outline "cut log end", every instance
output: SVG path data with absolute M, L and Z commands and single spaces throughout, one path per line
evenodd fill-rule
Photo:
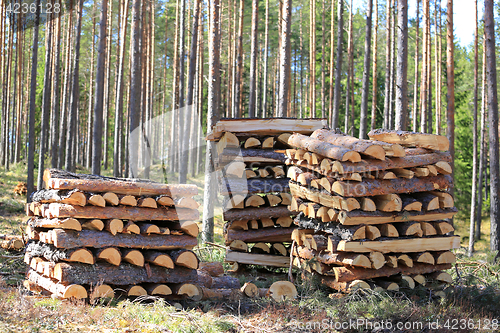
M 273 283 L 269 289 L 269 293 L 272 298 L 276 301 L 279 302 L 287 300 L 296 298 L 298 294 L 295 286 L 291 283 L 287 281 L 278 281 Z

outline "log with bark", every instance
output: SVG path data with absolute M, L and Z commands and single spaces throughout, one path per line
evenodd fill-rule
M 95 256 L 97 260 L 101 260 L 113 265 L 117 266 L 121 264 L 122 258 L 122 254 L 118 248 L 116 247 L 106 247 L 104 248 L 94 249 L 93 251 Z
M 366 256 L 362 254 L 358 253 L 332 253 L 325 251 L 318 251 L 310 249 L 302 246 L 297 246 L 294 251 L 294 255 L 298 256 L 303 259 L 310 260 L 315 259 L 324 264 L 329 265 L 358 266 L 357 267 L 371 268 L 371 263 L 370 259 Z
M 44 289 L 50 292 L 54 297 L 66 299 L 69 298 L 84 299 L 88 297 L 88 294 L 86 290 L 81 284 L 76 283 L 59 283 L 55 282 L 49 278 L 43 276 L 36 272 L 31 269 L 29 269 L 26 275 L 27 280 Z
M 36 257 L 41 257 L 49 261 L 56 262 L 60 261 L 77 262 L 89 264 L 95 264 L 95 259 L 92 253 L 89 249 L 83 248 L 78 248 L 69 250 L 63 249 L 58 249 L 52 245 L 46 244 L 40 242 L 36 242 L 30 241 L 27 245 L 25 251 L 25 260 L 31 261 L 31 258 Z
M 226 246 L 232 243 L 231 242 L 235 240 L 239 240 L 243 241 L 247 243 L 266 242 L 291 242 L 291 235 L 294 229 L 295 228 L 268 228 L 264 229 L 260 229 L 248 231 L 234 230 L 227 230 L 224 234 Z
M 407 179 L 401 178 L 390 180 L 377 180 L 379 179 L 365 180 L 359 183 L 355 183 L 344 181 L 338 181 L 333 184 L 331 192 L 346 197 L 357 197 L 381 195 L 390 194 L 422 192 L 436 190 L 434 189 L 446 190 L 453 187 L 453 179 L 448 175 L 441 175 L 432 177 Z
M 289 267 L 290 261 L 288 257 L 277 255 L 270 255 L 258 254 L 239 252 L 228 250 L 226 253 L 225 262 L 236 262 L 242 264 L 247 264 L 264 266 L 281 267 Z
M 250 164 L 255 167 L 257 166 L 272 165 L 280 165 L 285 163 L 286 157 L 283 150 L 274 150 L 250 149 L 226 148 L 223 153 L 219 155 L 217 161 L 219 167 L 225 166 L 227 164 L 233 162 L 241 162 L 245 163 Z
M 301 228 L 311 230 L 318 232 L 322 232 L 327 233 L 344 240 L 357 240 L 366 239 L 366 226 L 362 225 L 348 226 L 339 225 L 338 223 L 324 223 L 317 219 L 312 219 L 307 217 L 301 212 L 294 220 L 295 224 Z
M 172 259 L 167 253 L 157 251 L 149 250 L 145 250 L 147 251 L 143 251 L 144 258 L 146 262 L 155 265 L 163 267 L 170 269 L 174 269 L 174 263 Z
M 459 211 L 454 207 L 452 208 L 435 210 L 428 212 L 423 211 L 419 212 L 414 211 L 408 212 L 389 213 L 376 211 L 378 212 L 350 211 L 352 212 L 342 211 L 339 212 L 338 221 L 345 225 L 355 225 L 368 223 L 372 225 L 377 224 L 411 221 L 433 221 L 443 219 L 451 218 Z
M 270 179 L 266 178 L 257 178 L 248 180 L 244 178 L 240 179 L 222 178 L 219 186 L 220 190 L 220 194 L 224 196 L 228 196 L 234 194 L 250 194 L 261 193 L 284 192 L 289 192 L 289 179 L 287 178 Z
M 194 185 L 179 184 L 174 185 L 162 184 L 148 180 L 107 177 L 94 175 L 78 174 L 56 169 L 45 169 L 43 179 L 48 189 L 67 190 L 71 190 L 77 188 L 82 191 L 95 193 L 106 192 L 113 192 L 117 194 L 134 195 L 167 195 L 172 197 L 193 196 L 198 194 L 198 188 Z
M 365 281 L 361 280 L 355 280 L 347 282 L 341 282 L 335 281 L 330 277 L 325 276 L 321 277 L 321 283 L 335 290 L 345 293 L 350 293 L 360 289 L 371 289 L 370 285 Z
M 346 148 L 326 142 L 318 140 L 312 138 L 298 133 L 295 133 L 289 138 L 288 143 L 290 145 L 311 152 L 316 153 L 325 157 L 340 161 L 361 162 L 361 157 L 359 153 L 348 148 Z
M 117 266 L 101 263 L 93 265 L 77 264 L 57 263 L 54 268 L 53 278 L 64 284 L 83 284 L 81 285 L 91 284 L 95 285 L 101 283 L 120 285 L 130 285 L 144 283 L 173 283 L 196 282 L 198 273 L 194 270 L 181 267 L 177 267 L 174 269 L 168 269 L 163 267 L 152 265 L 149 268 L 136 266 L 126 263 Z
M 249 133 L 252 135 L 279 135 L 285 132 L 295 132 L 310 135 L 314 130 L 327 127 L 327 121 L 324 119 L 300 119 L 300 120 L 289 118 L 262 118 L 260 119 L 223 119 L 218 121 L 207 136 L 207 140 L 217 140 L 226 132 L 230 132 L 236 135 L 242 135 Z
M 47 218 L 31 217 L 27 223 L 33 228 L 56 228 L 73 230 L 80 231 L 82 230 L 82 226 L 80 222 L 73 218 L 55 218 L 51 219 Z
M 278 206 L 274 207 L 251 208 L 241 209 L 233 209 L 222 213 L 224 221 L 250 220 L 256 219 L 267 218 L 276 218 L 296 215 L 296 213 L 289 211 L 287 207 L 283 206 Z
M 419 133 L 404 131 L 398 131 L 379 129 L 369 131 L 368 135 L 370 139 L 377 140 L 389 143 L 420 148 L 425 148 L 435 150 L 447 151 L 449 148 L 449 139 L 445 136 L 423 133 Z
M 20 250 L 24 248 L 24 241 L 22 237 L 21 236 L 9 235 L 0 235 L 0 247 L 7 250 Z
M 87 204 L 87 198 L 85 194 L 81 191 L 77 189 L 67 190 L 58 190 L 46 189 L 42 189 L 32 193 L 30 197 L 30 202 L 51 203 L 57 202 L 62 203 L 73 205 L 84 206 Z
M 331 252 L 355 252 L 362 253 L 376 251 L 384 253 L 407 253 L 425 251 L 445 251 L 460 247 L 460 237 L 456 236 L 423 238 L 397 239 L 382 239 L 374 241 L 363 241 L 365 242 L 340 240 L 340 238 L 329 236 L 328 249 Z
M 198 210 L 179 208 L 181 209 L 165 208 L 161 207 L 156 209 L 123 206 L 113 207 L 103 207 L 87 206 L 83 207 L 57 203 L 45 204 L 32 203 L 28 204 L 29 209 L 33 214 L 42 216 L 48 218 L 68 218 L 66 217 L 93 219 L 108 219 L 112 218 L 137 221 L 150 220 L 197 220 L 199 216 Z
M 207 272 L 210 276 L 215 277 L 219 277 L 223 275 L 224 275 L 224 268 L 221 262 L 199 262 L 199 268 L 197 269 Z
M 147 236 L 128 234 L 118 234 L 114 236 L 107 232 L 101 232 L 97 231 L 85 230 L 79 232 L 73 231 L 68 231 L 60 229 L 49 230 L 55 247 L 68 249 L 82 247 L 90 247 L 99 248 L 111 246 L 139 249 L 153 249 L 170 250 L 183 248 L 186 249 L 191 249 L 197 245 L 197 238 L 185 235 L 151 235 Z

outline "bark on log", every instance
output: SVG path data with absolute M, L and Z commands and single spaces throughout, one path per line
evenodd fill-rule
M 118 207 L 103 207 L 87 206 L 83 207 L 64 204 L 55 203 L 40 205 L 42 204 L 32 203 L 28 205 L 36 216 L 38 211 L 41 216 L 48 218 L 64 218 L 68 217 L 94 219 L 108 219 L 112 218 L 137 221 L 150 220 L 196 220 L 200 217 L 197 210 L 184 209 L 160 208 L 154 209 L 122 206 Z
M 245 295 L 239 288 L 233 289 L 215 289 L 202 287 L 202 292 L 203 296 L 202 296 L 201 300 L 220 301 L 227 302 L 228 300 L 233 301 L 239 301 L 243 299 Z
M 297 255 L 301 258 L 308 260 L 310 260 L 314 258 L 320 262 L 327 265 L 333 265 L 354 266 L 367 268 L 371 268 L 371 263 L 368 257 L 362 254 L 356 253 L 332 253 L 325 251 L 317 251 L 306 248 L 306 247 L 299 246 L 295 248 L 295 254 L 293 255 Z
M 227 230 L 224 236 L 225 238 L 225 244 L 228 245 L 234 240 L 239 240 L 243 241 L 247 243 L 266 242 L 291 242 L 291 235 L 294 229 L 295 228 L 268 228 L 266 229 L 260 229 L 248 231 L 232 230 Z
M 223 213 L 223 217 L 224 221 L 250 220 L 256 219 L 267 218 L 277 218 L 287 216 L 292 216 L 296 215 L 296 213 L 289 211 L 287 207 L 283 206 L 277 206 L 275 207 L 249 208 L 243 209 L 234 209 L 227 211 Z
M 191 249 L 197 245 L 197 239 L 193 237 L 185 235 L 154 235 L 146 236 L 140 235 L 118 234 L 114 236 L 106 232 L 93 231 L 89 230 L 84 230 L 79 232 L 56 229 L 51 231 L 53 240 L 55 247 L 68 249 L 82 247 L 90 247 L 99 248 L 111 246 L 139 249 L 153 249 L 170 250 L 182 248 Z
M 226 148 L 223 153 L 219 155 L 218 164 L 221 166 L 225 165 L 234 161 L 248 163 L 254 166 L 265 165 L 269 165 L 284 164 L 286 157 L 283 150 L 273 150 L 251 149 Z
M 170 269 L 174 269 L 174 263 L 173 261 L 167 253 L 150 250 L 146 250 L 148 251 L 143 251 L 144 258 L 146 262 L 163 267 Z
M 37 285 L 50 292 L 56 297 L 65 299 L 73 297 L 79 299 L 84 299 L 88 297 L 88 293 L 84 287 L 78 284 L 74 284 L 64 285 L 60 283 L 55 283 L 49 278 L 43 276 L 33 270 L 29 269 L 27 273 L 27 279 Z
M 113 192 L 117 194 L 144 195 L 165 195 L 177 197 L 188 196 L 193 196 L 198 194 L 198 190 L 196 186 L 183 184 L 173 185 L 162 184 L 146 180 L 108 177 L 93 175 L 77 174 L 66 171 L 54 169 L 45 169 L 43 179 L 49 189 L 68 190 L 77 188 L 82 191 L 95 193 L 106 192 Z
M 87 202 L 86 195 L 81 191 L 77 189 L 69 190 L 56 190 L 42 189 L 32 193 L 30 197 L 30 202 L 51 203 L 56 202 L 74 205 L 85 206 Z
M 419 133 L 404 131 L 396 131 L 380 129 L 369 131 L 368 135 L 370 139 L 407 146 L 413 146 L 419 148 L 425 148 L 435 150 L 447 151 L 449 148 L 449 139 L 445 136 L 423 133 Z
M 207 272 L 210 276 L 214 277 L 218 277 L 223 275 L 224 273 L 224 269 L 221 262 L 200 262 L 199 265 L 199 270 L 201 270 Z
M 415 155 L 397 158 L 393 158 L 382 161 L 374 159 L 365 159 L 358 163 L 334 161 L 331 166 L 331 171 L 341 174 L 345 174 L 357 172 L 358 173 L 374 172 L 384 170 L 399 168 L 409 168 L 422 166 L 426 166 L 442 161 L 451 162 L 451 155 L 447 152 L 435 152 L 431 154 L 419 155 Z
M 358 139 L 348 135 L 342 134 L 337 134 L 334 130 L 320 129 L 312 132 L 311 138 L 327 142 L 331 144 L 339 146 L 350 149 L 368 156 L 382 160 L 385 160 L 385 151 L 383 147 L 388 144 L 380 142 L 372 141 L 368 140 Z
M 234 194 L 251 194 L 260 193 L 283 192 L 289 192 L 289 179 L 287 178 L 271 179 L 263 178 L 250 179 L 248 180 L 244 178 L 243 179 L 233 178 L 222 178 L 219 186 L 220 190 L 220 194 L 224 196 L 228 196 Z
M 163 267 L 153 265 L 149 267 L 150 275 L 146 267 L 140 267 L 123 263 L 119 266 L 115 266 L 107 264 L 97 264 L 93 265 L 75 264 L 57 263 L 54 269 L 54 279 L 66 284 L 97 284 L 101 283 L 119 285 L 128 285 L 144 283 L 172 283 L 197 282 L 197 271 L 181 267 L 177 267 L 174 269 L 167 269 Z
M 347 282 L 340 282 L 336 281 L 331 277 L 325 276 L 321 278 L 321 283 L 335 290 L 345 293 L 349 293 L 359 289 L 371 289 L 370 285 L 366 282 L 361 280 L 355 280 Z
M 379 224 L 399 222 L 405 222 L 409 220 L 416 221 L 433 221 L 443 219 L 452 218 L 458 211 L 455 207 L 453 208 L 436 210 L 429 212 L 402 212 L 398 213 L 374 212 L 352 211 L 353 212 L 340 211 L 338 218 L 339 222 L 345 225 L 355 225 L 367 223 L 367 222 L 372 225 Z
M 31 217 L 28 221 L 28 224 L 33 228 L 53 228 L 68 229 L 72 230 L 81 231 L 82 227 L 81 223 L 77 220 L 73 218 L 61 218 L 63 219 L 56 218 L 52 219 L 35 217 Z
M 25 260 L 29 260 L 30 263 L 32 257 L 40 257 L 44 258 L 48 261 L 55 262 L 62 261 L 77 262 L 89 264 L 95 264 L 95 259 L 92 253 L 88 249 L 84 248 L 78 248 L 70 250 L 62 249 L 57 249 L 55 246 L 38 242 L 29 242 L 26 247 L 25 251 L 26 253 Z
M 343 181 L 337 181 L 332 187 L 332 192 L 345 197 L 357 197 L 403 193 L 409 193 L 430 191 L 438 189 L 441 190 L 446 190 L 453 187 L 453 179 L 448 175 L 441 175 L 432 177 L 407 179 L 381 180 L 375 179 L 369 180 L 365 180 L 359 183 L 354 183 Z
M 247 253 L 237 252 L 230 250 L 226 252 L 225 262 L 236 262 L 242 264 L 247 264 L 264 266 L 279 267 L 288 268 L 291 260 L 287 257 L 275 255 L 267 255 Z
M 460 244 L 460 237 L 456 236 L 451 236 L 449 237 L 415 238 L 411 239 L 396 239 L 373 241 L 367 241 L 363 242 L 339 240 L 332 237 L 329 238 L 328 249 L 331 252 L 354 252 L 361 253 L 377 251 L 384 253 L 407 253 L 423 251 L 441 251 L 459 248 Z
M 413 197 L 411 195 L 405 194 L 401 194 L 400 197 L 402 201 L 402 210 L 407 211 L 421 211 L 422 209 L 422 203 L 418 201 Z
M 386 277 L 398 274 L 403 274 L 407 275 L 412 274 L 422 274 L 449 269 L 451 268 L 451 264 L 435 265 L 431 265 L 418 263 L 414 263 L 413 267 L 399 266 L 395 268 L 385 266 L 380 269 L 369 269 L 353 267 L 334 267 L 333 270 L 336 276 L 329 278 L 334 281 L 341 282 L 347 282 L 359 279 L 365 280 L 380 277 Z
M 296 133 L 289 137 L 288 144 L 292 146 L 303 149 L 307 151 L 313 152 L 326 157 L 341 161 L 360 162 L 362 157 L 356 152 L 350 149 L 334 145 L 330 143 L 314 139 L 307 136 L 300 134 Z
M 294 220 L 295 224 L 301 228 L 306 229 L 313 230 L 317 232 L 323 232 L 327 233 L 344 240 L 358 240 L 366 238 L 366 228 L 364 225 L 346 226 L 340 225 L 337 223 L 324 223 L 317 219 L 312 219 L 307 217 L 301 212 Z

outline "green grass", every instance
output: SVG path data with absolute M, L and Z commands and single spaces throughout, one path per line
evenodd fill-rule
M 148 298 L 141 301 L 119 300 L 92 305 L 55 300 L 45 297 L 30 295 L 22 286 L 25 269 L 22 254 L 0 250 L 0 332 L 166 332 L 226 332 L 249 331 L 294 332 L 302 328 L 306 331 L 335 332 L 335 323 L 362 320 L 368 325 L 384 321 L 409 323 L 414 322 L 433 323 L 437 321 L 442 325 L 437 331 L 442 332 L 453 332 L 442 326 L 447 320 L 467 318 L 476 321 L 500 318 L 500 265 L 493 262 L 494 254 L 487 251 L 489 244 L 489 222 L 485 219 L 483 223 L 483 238 L 476 246 L 477 253 L 470 259 L 464 254 L 468 241 L 468 222 L 455 220 L 456 233 L 462 236 L 462 248 L 456 251 L 458 263 L 449 271 L 455 282 L 445 290 L 445 298 L 436 297 L 434 293 L 422 287 L 394 292 L 357 291 L 348 295 L 333 292 L 320 284 L 316 278 L 302 278 L 300 273 L 296 274 L 295 282 L 299 295 L 296 300 L 279 303 L 266 299 L 227 300 L 223 302 L 169 302 L 156 298 Z M 19 233 L 26 218 L 23 209 L 26 198 L 13 195 L 12 190 L 26 173 L 24 166 L 19 165 L 6 172 L 0 169 L 0 233 Z M 252 281 L 259 287 L 267 287 L 275 281 L 287 279 L 286 269 L 264 270 L 253 267 L 243 274 L 238 276 L 241 282 Z M 201 260 L 223 262 L 225 252 L 223 248 L 209 244 L 201 244 L 195 250 Z M 221 212 L 217 210 L 215 220 L 215 244 L 223 245 Z M 364 325 L 355 329 L 341 329 L 342 332 L 373 332 Z M 190 181 L 199 187 L 201 199 L 203 180 L 201 176 Z M 423 330 L 414 329 L 407 332 L 418 332 Z

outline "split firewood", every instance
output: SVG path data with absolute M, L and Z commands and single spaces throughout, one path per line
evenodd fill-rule
M 420 274 L 416 274 L 414 275 L 410 275 L 410 276 L 414 281 L 423 286 L 427 285 L 426 284 L 426 280 L 424 276 Z
M 236 251 L 244 252 L 248 252 L 248 245 L 244 242 L 240 240 L 233 240 L 229 245 L 229 249 Z
M 89 249 L 85 248 L 69 249 L 68 250 L 55 248 L 53 245 L 46 244 L 39 242 L 29 242 L 26 247 L 25 252 L 25 262 L 29 263 L 33 257 L 41 257 L 49 261 L 54 262 L 60 261 L 77 262 L 89 264 L 95 264 L 95 259 L 92 253 Z
M 327 222 L 336 221 L 336 219 L 332 219 L 329 213 L 330 208 L 323 206 L 322 206 L 317 210 L 316 214 L 316 218 L 320 219 L 323 222 Z
M 252 148 L 256 148 L 261 146 L 261 142 L 257 138 L 251 137 L 244 142 L 243 146 L 245 149 Z
M 315 174 L 311 172 L 303 172 L 297 176 L 297 183 L 305 187 L 308 187 L 312 186 L 312 181 L 317 180 L 319 180 L 319 177 Z
M 434 227 L 439 235 L 444 235 L 452 232 L 455 230 L 453 226 L 453 225 L 448 222 L 444 221 L 434 221 L 436 222 L 431 222 L 431 223 Z
M 257 220 L 250 220 L 248 223 L 248 224 L 250 227 L 250 229 L 259 229 L 259 224 Z
M 428 264 L 433 265 L 435 264 L 435 260 L 432 254 L 428 252 L 420 252 L 418 253 L 412 253 L 411 256 L 414 262 L 424 263 Z
M 263 228 L 274 227 L 275 225 L 273 219 L 269 218 L 262 218 L 260 219 L 260 223 L 262 227 Z M 291 221 L 290 223 L 289 227 L 291 225 Z M 291 217 L 290 220 L 292 220 Z
M 282 203 L 282 199 L 280 196 L 273 194 L 268 194 L 265 196 L 266 204 L 268 204 L 270 206 L 276 206 Z
M 409 220 L 416 221 L 433 221 L 443 219 L 451 218 L 459 211 L 455 208 L 435 210 L 428 212 L 413 212 L 415 211 L 398 213 L 382 212 L 378 211 L 374 212 L 366 212 L 358 210 L 349 212 L 345 211 L 339 211 L 338 221 L 344 225 L 355 225 L 365 223 L 369 219 L 371 225 L 398 222 L 404 222 Z
M 410 268 L 413 267 L 413 259 L 411 259 L 409 255 L 405 254 L 401 254 L 397 256 L 398 262 L 398 263 L 405 266 Z
M 335 265 L 356 266 L 360 267 L 371 268 L 371 263 L 370 259 L 366 256 L 362 254 L 354 253 L 332 253 L 325 251 L 318 251 L 306 248 L 307 247 L 299 246 L 294 249 L 294 255 L 298 256 L 306 260 L 311 260 L 314 258 L 320 262 L 326 265 Z
M 271 247 L 271 250 L 273 254 L 286 256 L 288 255 L 288 251 L 286 247 L 281 243 L 273 243 Z
M 408 193 L 429 191 L 437 189 L 445 190 L 453 186 L 453 179 L 448 175 L 442 175 L 433 177 L 408 179 L 400 178 L 393 180 L 380 180 L 376 179 L 370 180 L 365 180 L 362 182 L 353 184 L 345 181 L 338 181 L 333 184 L 332 188 L 332 192 L 345 197 L 359 197 L 369 195 L 380 195 L 398 193 Z
M 301 234 L 302 240 L 302 244 L 306 246 L 308 248 L 312 250 L 320 251 L 322 250 L 326 250 L 328 242 L 328 240 L 325 236 L 321 235 L 303 234 L 302 236 Z
M 147 251 L 143 251 L 144 260 L 148 263 L 163 267 L 170 269 L 174 269 L 174 263 L 172 259 L 167 253 L 150 250 L 145 250 Z
M 364 211 L 371 212 L 377 211 L 376 210 L 376 205 L 374 201 L 370 198 L 366 197 L 359 199 L 360 209 Z
M 237 194 L 235 194 L 229 197 L 225 197 L 224 200 L 223 205 L 224 211 L 227 211 L 234 208 L 241 209 L 245 208 L 245 200 L 246 196 Z
M 392 169 L 391 171 L 398 177 L 407 179 L 411 179 L 415 176 L 413 171 L 409 170 L 410 169 L 399 168 L 397 169 Z
M 375 269 L 379 269 L 383 267 L 385 265 L 386 259 L 385 261 L 385 257 L 382 253 L 374 251 L 375 252 L 370 252 L 369 255 L 368 254 L 371 264 L 371 268 Z
M 385 155 L 388 157 L 404 157 L 406 156 L 406 152 L 404 147 L 398 144 L 388 144 L 386 142 L 384 146 L 383 144 L 383 147 L 385 151 Z
M 155 199 L 154 199 L 150 197 L 142 197 L 137 200 L 137 205 L 138 207 L 151 208 L 155 209 L 158 207 L 156 202 Z
M 90 247 L 99 248 L 113 246 L 124 248 L 169 250 L 183 248 L 190 249 L 197 245 L 197 241 L 195 237 L 184 235 L 153 235 L 147 236 L 139 235 L 121 234 L 111 235 L 111 233 L 88 230 L 84 230 L 80 232 L 70 231 L 58 229 L 53 229 L 51 234 L 54 244 L 57 248 L 64 248 L 68 249 L 82 247 Z M 41 232 L 40 235 L 48 233 Z
M 349 293 L 359 289 L 371 289 L 369 284 L 366 282 L 362 280 L 356 280 L 345 282 L 343 282 L 335 281 L 335 278 L 329 277 L 322 277 L 321 279 L 321 283 L 335 290 L 346 293 Z
M 327 142 L 322 141 L 314 139 L 298 133 L 295 133 L 289 137 L 288 143 L 292 146 L 312 152 L 313 152 L 326 157 L 341 161 L 360 162 L 361 160 L 359 153 L 347 148 L 340 147 Z
M 230 251 L 227 251 L 225 260 L 228 262 L 237 262 L 239 265 L 244 264 L 264 266 L 279 267 L 288 268 L 290 264 L 290 258 L 286 256 L 282 256 L 263 254 L 247 253 L 228 250 Z
M 176 266 L 181 266 L 192 269 L 197 269 L 199 265 L 199 261 L 195 253 L 189 250 L 176 250 L 170 252 L 170 256 L 174 262 Z
M 25 232 L 29 239 L 34 240 L 39 240 L 39 230 L 38 230 L 34 228 L 28 224 L 26 227 Z
M 375 173 L 375 177 L 376 179 L 387 180 L 395 179 L 397 178 L 396 174 L 392 171 L 388 170 L 382 170 L 374 172 Z
M 456 262 L 456 258 L 455 254 L 449 251 L 444 251 L 440 252 L 434 252 L 433 255 L 435 259 L 436 264 L 443 264 L 450 263 L 454 263 Z
M 104 221 L 104 230 L 108 231 L 109 232 L 113 235 L 115 235 L 118 233 L 122 233 L 124 226 L 123 221 L 119 219 L 110 219 Z
M 233 133 L 229 132 L 225 132 L 217 143 L 216 145 L 218 154 L 221 154 L 226 147 L 231 147 L 235 148 L 239 147 L 239 139 Z
M 156 203 L 162 206 L 174 206 L 174 201 L 171 197 L 164 195 L 156 197 Z
M 247 179 L 256 178 L 258 177 L 258 175 L 254 170 L 250 169 L 245 169 L 245 176 Z
M 35 217 L 31 217 L 28 221 L 28 224 L 33 228 L 56 228 L 74 230 L 78 231 L 82 230 L 82 226 L 80 222 L 73 218 L 61 218 L 63 219 L 56 218 L 52 219 Z
M 428 164 L 430 165 L 426 165 L 426 167 L 427 167 L 429 171 L 429 175 L 432 176 L 437 176 L 439 173 L 437 167 L 434 165 Z
M 422 203 L 422 209 L 428 211 L 436 210 L 440 208 L 439 197 L 438 197 L 426 192 L 421 192 L 423 193 L 413 193 L 412 196 L 420 202 Z
M 270 252 L 270 248 L 266 243 L 260 242 L 255 244 L 254 244 L 250 250 L 251 253 L 264 254 L 269 254 Z
M 412 196 L 407 194 L 400 194 L 400 197 L 402 201 L 402 210 L 407 211 L 421 211 L 422 209 L 422 203 L 420 202 Z
M 444 161 L 440 161 L 434 164 L 440 174 L 444 174 L 447 175 L 452 173 L 452 169 L 449 163 Z
M 167 296 L 172 294 L 172 290 L 171 289 L 168 285 L 164 284 L 155 283 L 151 284 L 147 283 L 142 286 L 145 290 L 146 290 L 148 295 L 154 296 L 158 295 L 159 296 Z
M 398 266 L 398 261 L 397 256 L 393 255 L 384 255 L 385 259 L 385 261 L 386 265 L 390 267 L 395 268 Z
M 125 292 L 128 297 L 137 297 L 144 296 L 148 295 L 148 294 L 145 288 L 139 285 L 132 285 L 125 288 Z
M 87 199 L 87 203 L 94 206 L 100 207 L 104 207 L 106 206 L 106 202 L 102 195 L 98 194 L 91 193 L 87 193 L 86 195 Z
M 227 223 L 228 225 L 228 229 L 241 230 L 247 230 L 249 229 L 248 224 L 249 221 L 247 220 L 239 220 L 237 221 L 232 221 Z
M 285 216 L 277 218 L 275 223 L 276 225 L 280 225 L 281 227 L 286 228 L 290 227 L 292 225 L 293 221 L 292 217 L 288 216 Z M 263 221 L 263 219 L 260 220 Z
M 396 194 L 388 194 L 384 195 L 381 195 L 372 197 L 373 200 L 377 208 L 377 210 L 385 212 L 391 212 L 398 211 L 398 212 L 402 210 L 402 201 L 400 197 Z
M 397 228 L 399 235 L 404 236 L 422 237 L 423 235 L 423 230 L 422 232 L 421 226 L 419 222 L 401 222 L 403 223 L 399 223 L 395 224 L 396 229 Z
M 429 279 L 444 282 L 450 284 L 454 281 L 449 273 L 436 271 L 437 272 L 433 272 L 426 275 L 427 279 Z
M 436 191 L 432 191 L 431 194 L 437 196 L 439 199 L 440 204 L 440 208 L 449 208 L 454 207 L 454 200 L 451 194 L 450 194 L 446 192 Z
M 262 142 L 262 146 L 261 144 L 262 149 L 270 149 L 274 148 L 275 140 L 275 138 L 273 137 L 266 137 Z
M 307 153 L 307 150 L 303 149 L 297 149 L 296 151 L 295 149 L 295 154 L 293 158 L 297 160 L 306 160 L 303 157 L 305 156 L 303 155 Z
M 296 215 L 290 212 L 287 207 L 281 205 L 273 207 L 248 208 L 240 210 L 230 210 L 223 213 L 223 217 L 225 221 L 243 220 L 247 220 L 264 218 L 279 218 L 277 217 Z
M 271 169 L 275 178 L 283 177 L 285 176 L 285 172 L 283 168 L 283 166 L 272 166 Z
M 120 195 L 119 197 L 120 201 L 120 205 L 124 205 L 134 207 L 138 206 L 137 205 L 137 198 L 136 200 L 135 196 L 129 195 Z
M 100 260 L 104 261 L 112 265 L 116 266 L 120 265 L 120 264 L 122 260 L 122 255 L 118 248 L 114 247 L 105 247 L 107 248 L 96 249 L 94 250 L 94 254 L 97 259 Z
M 246 198 L 245 203 L 245 207 L 258 207 L 265 204 L 265 200 L 260 196 L 256 194 L 255 195 L 251 195 Z
M 102 299 L 107 299 L 105 298 L 111 299 L 115 297 L 115 293 L 112 287 L 106 284 L 99 284 L 101 285 L 94 286 L 91 291 L 89 297 L 90 302 L 91 304 L 95 304 L 97 300 Z
M 140 232 L 143 235 L 159 234 L 161 233 L 160 229 L 157 225 L 148 223 L 139 223 L 138 221 L 137 225 L 139 226 Z
M 381 241 L 367 241 L 363 242 L 340 240 L 331 237 L 330 235 L 328 245 L 328 251 L 333 252 L 341 251 L 348 252 L 358 252 L 362 253 L 376 251 L 384 253 L 398 252 L 407 253 L 411 253 L 421 251 L 421 249 L 425 249 L 429 251 L 439 251 L 448 250 L 460 247 L 460 239 L 458 236 L 444 237 L 421 238 L 405 239 L 393 239 Z
M 383 224 L 378 226 L 381 234 L 381 236 L 395 238 L 399 237 L 399 233 L 394 225 L 390 224 Z
M 56 297 L 67 299 L 67 298 L 84 299 L 88 297 L 88 293 L 84 287 L 78 284 L 63 284 L 54 282 L 49 278 L 42 276 L 38 273 L 32 270 L 28 270 L 26 277 L 29 281 L 53 294 Z
M 296 182 L 297 182 L 298 176 L 305 172 L 300 168 L 296 166 L 290 166 L 288 169 L 287 173 L 287 177 Z
M 409 169 L 414 173 L 415 177 L 426 177 L 430 175 L 430 173 L 429 168 L 425 167 L 417 167 Z
M 365 231 L 366 238 L 372 240 L 377 239 L 381 237 L 381 234 L 379 230 L 376 226 L 367 225 Z
M 437 232 L 433 225 L 431 223 L 427 222 L 420 222 L 421 228 L 423 232 L 423 236 L 433 236 L 437 234 Z
M 131 221 L 127 221 L 123 228 L 123 229 L 122 233 L 129 234 L 140 234 L 141 232 L 140 228 L 138 225 Z
M 133 249 L 123 249 L 121 250 L 122 256 L 122 260 L 136 266 L 144 267 L 145 260 L 144 256 L 140 251 Z
M 115 193 L 111 192 L 107 192 L 102 195 L 102 196 L 107 204 L 113 206 L 117 206 L 119 203 L 119 198 Z
M 245 170 L 246 167 L 244 162 L 240 161 L 233 161 L 225 166 L 223 171 L 224 177 L 233 176 L 239 178 L 244 177 L 242 176 L 246 175 Z
M 380 129 L 376 129 L 378 130 L 373 130 L 368 133 L 369 138 L 373 140 L 377 140 L 385 142 L 399 144 L 405 146 L 413 146 L 419 148 L 427 148 L 429 149 L 447 151 L 449 148 L 449 142 L 446 136 L 422 133 L 418 133 L 403 131 L 396 131 Z
M 310 218 L 316 218 L 317 216 L 317 212 L 322 206 L 318 204 L 310 202 L 309 202 L 307 206 L 307 210 L 302 212 L 305 214 Z
M 385 156 L 386 154 L 383 146 L 376 142 L 368 140 L 358 139 L 347 135 L 341 134 L 336 134 L 335 131 L 323 129 L 314 131 L 310 138 L 316 139 L 327 142 L 334 145 L 351 149 L 364 155 L 369 156 L 381 160 L 385 160 Z
M 224 275 L 224 268 L 220 262 L 199 262 L 199 268 L 197 269 L 207 272 L 210 276 L 215 277 L 219 277 L 223 275 Z
M 384 278 L 375 278 L 373 281 L 379 286 L 385 290 L 390 291 L 398 291 L 399 289 L 399 285 L 396 283 L 392 281 L 385 280 Z
M 87 203 L 87 199 L 85 195 L 82 191 L 76 189 L 68 190 L 58 190 L 46 189 L 42 189 L 35 192 L 31 194 L 31 202 L 50 203 L 54 203 L 56 202 L 68 204 L 81 206 L 85 206 Z

